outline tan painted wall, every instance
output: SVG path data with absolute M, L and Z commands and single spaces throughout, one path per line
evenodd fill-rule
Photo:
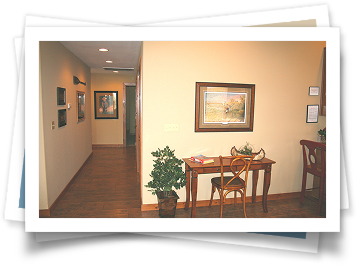
M 267 157 L 277 162 L 272 168 L 272 178 L 269 193 L 273 194 L 299 191 L 301 187 L 302 161 L 301 148 L 299 144 L 300 139 L 317 140 L 317 131 L 326 126 L 325 117 L 319 117 L 319 123 L 306 123 L 306 109 L 308 104 L 319 104 L 319 97 L 308 95 L 309 86 L 321 86 L 322 52 L 326 42 L 183 42 L 143 42 L 143 74 L 142 167 L 142 186 L 149 181 L 153 158 L 150 153 L 159 147 L 163 148 L 167 145 L 176 150 L 176 155 L 181 158 L 202 154 L 209 156 L 228 155 L 232 146 L 241 146 L 247 141 L 253 144 L 256 150 L 264 148 Z M 254 127 L 254 132 L 216 132 L 194 133 L 195 113 L 195 82 L 247 83 L 256 85 Z M 198 200 L 208 200 L 210 196 L 210 179 L 213 175 L 199 176 Z M 155 196 L 142 187 L 143 204 L 157 203 Z M 179 132 L 164 132 L 164 124 L 179 123 Z M 260 172 L 257 194 L 262 194 L 263 172 Z M 185 192 L 182 188 L 178 193 L 181 202 L 185 200 Z M 248 197 L 251 191 L 249 187 Z
M 92 152 L 91 133 L 91 114 L 90 110 L 91 92 L 90 68 L 70 52 L 59 42 L 40 42 L 40 100 L 42 96 L 42 104 L 40 104 L 40 121 L 43 121 L 40 133 L 40 201 L 39 203 L 40 209 L 47 209 L 55 200 L 69 182 Z M 57 106 L 57 87 L 66 88 L 66 103 L 72 103 L 71 110 L 67 110 L 67 125 L 58 129 L 58 109 L 68 108 L 65 106 Z M 85 120 L 77 124 L 76 99 L 76 90 L 85 92 L 86 100 Z M 77 76 L 80 80 L 88 84 L 86 86 L 73 84 L 73 75 Z M 55 122 L 55 129 L 51 130 L 51 121 Z

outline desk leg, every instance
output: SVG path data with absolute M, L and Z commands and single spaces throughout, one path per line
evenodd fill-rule
M 191 175 L 191 171 L 186 165 L 186 172 L 185 170 L 186 176 L 186 197 L 185 210 L 188 210 L 190 202 L 190 187 Z
M 264 212 L 268 212 L 267 203 L 267 199 L 268 191 L 270 186 L 271 176 L 271 165 L 267 165 L 269 166 L 265 169 L 264 175 L 264 179 L 263 194 L 263 201 L 262 199 L 263 208 Z
M 259 170 L 253 170 L 253 177 L 252 181 L 253 179 L 252 192 L 252 203 L 255 203 L 256 201 L 256 193 L 258 178 L 259 174 Z
M 194 170 L 192 176 L 191 186 L 192 200 L 192 205 L 191 218 L 194 218 L 196 215 L 196 208 L 197 192 L 197 188 L 198 174 L 196 170 Z

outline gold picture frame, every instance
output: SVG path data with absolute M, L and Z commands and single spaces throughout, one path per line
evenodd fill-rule
M 222 83 L 196 82 L 195 120 L 195 132 L 232 132 L 253 131 L 254 111 L 255 84 Z

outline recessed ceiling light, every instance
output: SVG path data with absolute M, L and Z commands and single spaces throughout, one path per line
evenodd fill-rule
M 104 48 L 97 49 L 101 52 L 108 52 L 109 50 L 105 48 Z
M 113 63 L 113 61 L 107 60 L 106 63 Z
M 113 71 L 114 73 L 118 73 L 120 71 Z

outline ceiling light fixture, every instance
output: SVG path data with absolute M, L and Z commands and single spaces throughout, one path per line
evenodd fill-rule
M 108 52 L 109 50 L 105 48 L 99 48 L 98 51 L 103 52 Z
M 133 68 L 124 68 L 108 67 L 103 67 L 104 70 L 111 71 L 132 71 L 135 69 Z
M 107 60 L 106 63 L 113 63 L 113 61 Z

